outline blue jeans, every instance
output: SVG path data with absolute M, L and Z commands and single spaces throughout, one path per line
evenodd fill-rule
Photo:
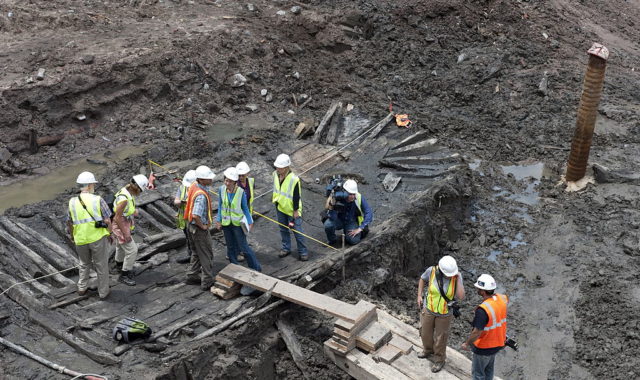
M 245 233 L 240 226 L 229 225 L 222 227 L 227 247 L 227 254 L 229 257 L 231 263 L 238 264 L 237 256 L 239 252 L 244 252 L 249 268 L 253 269 L 261 273 L 261 267 L 254 252 L 249 246 L 247 242 Z
M 495 357 L 497 353 L 492 355 L 479 355 L 474 353 L 472 361 L 472 380 L 492 380 L 494 375 L 494 367 Z
M 296 219 L 281 212 L 276 208 L 277 219 L 280 224 L 287 225 L 292 221 L 295 223 L 293 229 L 300 232 L 304 232 L 302 228 L 302 218 L 296 218 Z M 291 252 L 291 241 L 289 229 L 279 225 L 282 242 L 282 250 L 289 252 Z M 294 233 L 298 251 L 299 256 L 307 256 L 307 249 L 305 245 L 305 237 L 298 233 Z
M 353 221 L 345 223 L 340 219 L 333 220 L 330 218 L 325 220 L 324 225 L 325 231 L 329 244 L 333 244 L 337 241 L 336 230 L 340 230 L 343 229 L 345 234 L 345 239 L 348 244 L 353 245 L 358 244 L 361 239 L 361 232 L 356 235 L 352 237 L 347 234 L 349 231 L 357 229 L 359 227 L 355 220 Z

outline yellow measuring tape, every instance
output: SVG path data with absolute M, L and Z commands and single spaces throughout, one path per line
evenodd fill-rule
M 293 232 L 299 234 L 303 236 L 324 246 L 337 251 L 338 249 L 321 241 L 301 232 L 279 222 L 260 213 L 254 211 L 254 215 L 255 214 L 280 226 L 287 228 Z M 161 168 L 168 170 L 168 169 L 157 163 L 149 159 L 148 162 Z M 214 191 L 209 192 L 218 196 L 219 194 Z

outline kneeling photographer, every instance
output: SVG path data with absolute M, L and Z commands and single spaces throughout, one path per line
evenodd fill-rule
M 363 196 L 359 193 L 356 181 L 350 179 L 343 182 L 340 176 L 335 176 L 327 187 L 327 194 L 328 198 L 325 205 L 327 211 L 323 219 L 324 226 L 329 245 L 335 245 L 338 239 L 336 235 L 336 230 L 344 230 L 346 237 L 346 242 L 351 245 L 358 244 L 362 238 L 364 238 L 368 232 L 368 226 L 373 220 L 373 212 Z

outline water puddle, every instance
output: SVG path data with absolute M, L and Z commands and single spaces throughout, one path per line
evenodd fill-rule
M 497 262 L 498 256 L 502 255 L 504 253 L 500 250 L 491 250 L 487 259 L 492 262 Z
M 527 242 L 523 241 L 523 234 L 519 231 L 513 239 L 504 238 L 503 240 L 504 242 L 509 244 L 509 248 L 512 249 L 522 245 L 527 245 Z
M 58 194 L 74 186 L 78 174 L 83 171 L 92 171 L 96 176 L 98 181 L 100 181 L 100 175 L 106 170 L 107 165 L 87 162 L 87 159 L 108 163 L 123 160 L 129 157 L 141 154 L 148 148 L 145 146 L 128 146 L 119 149 L 100 153 L 73 161 L 69 165 L 53 170 L 47 174 L 17 182 L 12 184 L 1 187 L 0 200 L 0 213 L 11 207 L 17 207 L 41 201 L 54 199 Z
M 206 133 L 208 140 L 216 142 L 227 141 L 240 137 L 248 135 L 251 130 L 258 130 L 271 128 L 273 125 L 262 118 L 251 116 L 234 121 L 226 120 L 221 120 L 217 121 L 208 127 Z
M 544 169 L 544 164 L 540 162 L 528 165 L 519 165 L 501 166 L 502 170 L 505 175 L 512 174 L 516 180 L 522 180 L 529 177 L 539 181 L 542 178 Z

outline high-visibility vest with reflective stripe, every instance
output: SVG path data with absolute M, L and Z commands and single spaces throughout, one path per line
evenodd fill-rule
M 255 196 L 254 189 L 254 185 L 255 179 L 253 178 L 247 178 L 248 183 L 250 192 L 251 199 L 248 199 L 248 204 L 250 213 L 253 215 L 253 204 Z
M 199 195 L 204 195 L 206 199 L 207 213 L 209 226 L 212 222 L 211 199 L 209 193 L 198 186 L 197 182 L 195 182 L 188 188 L 187 202 L 185 206 L 184 214 L 184 218 L 189 222 L 193 222 L 193 215 L 192 213 L 194 208 L 195 200 Z
M 123 211 L 123 216 L 126 218 L 131 218 L 130 230 L 134 230 L 135 226 L 133 222 L 133 218 L 131 217 L 135 212 L 135 200 L 133 196 L 129 192 L 125 186 L 119 191 L 115 194 L 114 207 L 114 213 L 116 209 L 117 211 L 118 204 L 123 201 L 118 202 L 118 198 L 123 195 L 126 199 L 127 204 Z
M 100 204 L 101 198 L 96 195 L 88 193 L 81 193 L 82 200 L 86 206 L 86 210 L 82 205 L 78 197 L 71 198 L 69 202 L 69 212 L 73 226 L 72 228 L 75 245 L 84 245 L 99 241 L 102 237 L 110 235 L 106 228 L 95 228 L 95 221 L 103 221 Z
M 272 202 L 278 204 L 278 210 L 289 216 L 293 216 L 293 196 L 295 187 L 299 185 L 299 178 L 290 171 L 282 183 L 280 183 L 277 171 L 273 171 L 274 184 L 273 189 Z M 302 216 L 302 204 L 301 193 L 300 198 L 298 211 L 300 216 Z
M 361 226 L 364 220 L 364 215 L 362 209 L 362 197 L 360 193 L 356 193 L 356 200 L 355 198 L 357 208 L 359 212 L 359 214 L 357 218 L 358 226 L 359 227 Z
M 219 190 L 219 195 L 221 199 L 221 210 L 219 210 L 221 217 L 221 224 L 228 227 L 231 223 L 235 226 L 240 226 L 244 215 L 242 208 L 242 198 L 244 195 L 244 190 L 239 186 L 237 185 L 231 202 L 229 202 L 226 186 L 222 185 Z
M 439 266 L 433 266 L 431 272 L 427 289 L 424 303 L 427 309 L 435 313 L 442 314 L 448 314 L 448 309 L 447 302 L 442 296 L 435 276 Z M 444 292 L 449 300 L 453 300 L 455 292 L 458 276 L 450 278 L 449 286 Z
M 489 319 L 487 324 L 481 333 L 480 337 L 473 343 L 475 347 L 482 349 L 489 348 L 503 347 L 505 345 L 507 326 L 507 312 L 508 296 L 501 294 L 495 294 L 490 298 L 486 299 L 479 307 L 483 309 L 487 314 Z
M 179 198 L 182 203 L 180 205 L 179 210 L 177 214 L 177 220 L 176 224 L 177 228 L 182 229 L 186 228 L 186 222 L 184 218 L 184 211 L 186 203 L 187 197 L 187 192 L 188 188 L 181 184 L 179 189 L 180 193 L 179 194 Z

